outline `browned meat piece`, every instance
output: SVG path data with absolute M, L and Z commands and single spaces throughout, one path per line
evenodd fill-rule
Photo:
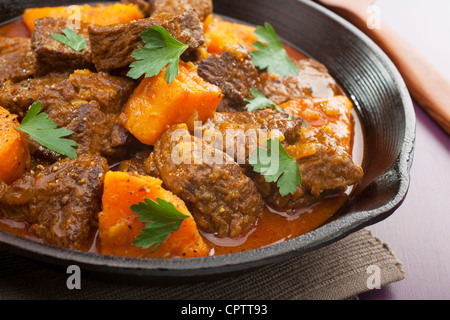
M 38 101 L 41 93 L 47 89 L 55 87 L 60 82 L 67 77 L 63 75 L 54 75 L 40 78 L 30 78 L 17 83 L 13 83 L 9 81 L 2 83 L 0 81 L 0 105 L 12 113 L 18 115 L 19 119 L 23 118 L 27 112 L 30 105 L 34 102 Z
M 59 126 L 64 126 L 75 133 L 69 137 L 78 143 L 77 152 L 78 156 L 87 155 L 101 155 L 107 158 L 123 158 L 125 150 L 120 150 L 118 155 L 116 154 L 118 150 L 116 148 L 126 145 L 128 136 L 124 128 L 119 125 L 117 117 L 113 115 L 107 115 L 102 112 L 98 103 L 92 101 L 89 103 L 80 103 L 75 105 L 70 111 L 73 116 L 68 123 L 63 123 Z M 48 115 L 53 118 L 58 124 L 58 116 L 52 112 Z
M 135 88 L 135 82 L 129 79 L 110 75 L 106 73 L 93 73 L 87 70 L 78 70 L 69 76 L 50 76 L 28 79 L 16 84 L 8 82 L 0 86 L 0 104 L 14 114 L 18 114 L 20 119 L 24 117 L 29 107 L 33 102 L 40 101 L 44 112 L 57 123 L 58 127 L 65 127 L 75 132 L 70 138 L 78 143 L 78 156 L 95 155 L 100 155 L 113 162 L 117 161 L 129 156 L 132 148 L 139 145 L 138 141 L 120 124 L 118 118 L 123 106 Z M 60 160 L 61 156 L 30 140 L 32 154 L 40 159 L 52 162 Z
M 104 72 L 95 73 L 85 69 L 86 70 L 77 70 L 68 77 L 68 79 L 61 82 L 55 87 L 65 101 L 70 102 L 81 100 L 88 101 L 97 101 L 101 107 L 102 111 L 108 114 L 119 114 L 136 87 L 137 83 L 131 79 L 123 77 L 110 75 Z
M 201 127 L 202 131 L 203 139 L 211 144 L 215 147 L 226 152 L 236 160 L 239 164 L 243 164 L 250 154 L 260 145 L 265 146 L 265 141 L 271 137 L 282 135 L 284 137 L 283 144 L 295 144 L 301 138 L 303 120 L 300 118 L 289 119 L 289 115 L 276 111 L 272 107 L 252 112 L 217 112 Z
M 126 67 L 135 60 L 131 55 L 138 47 L 144 44 L 139 35 L 148 28 L 158 25 L 164 28 L 177 40 L 189 46 L 185 53 L 188 54 L 203 44 L 204 40 L 203 35 L 203 27 L 201 22 L 194 11 L 190 10 L 176 14 L 160 14 L 146 19 L 142 19 L 123 24 L 119 24 L 104 26 L 100 26 L 96 25 L 89 28 L 89 36 L 91 44 L 92 54 L 92 59 L 98 71 L 109 71 Z
M 74 132 L 69 138 L 77 142 L 77 156 L 98 155 L 102 156 L 112 163 L 129 156 L 130 151 L 138 144 L 136 139 L 124 128 L 119 124 L 118 115 L 106 114 L 100 110 L 99 104 L 95 101 L 86 102 L 84 101 L 80 101 L 69 104 L 63 104 L 55 106 L 48 110 L 48 116 L 57 122 L 58 127 L 65 127 Z
M 30 154 L 32 155 L 31 160 L 31 164 L 30 169 L 33 170 L 39 165 L 47 166 L 52 164 L 65 158 L 66 156 L 60 154 L 54 151 L 43 146 L 31 138 L 32 137 L 27 136 L 28 145 L 30 150 Z
M 83 37 L 86 42 L 86 48 L 78 52 L 66 45 L 59 42 L 52 37 L 52 33 L 61 34 L 63 29 L 68 28 L 68 19 L 62 18 L 45 17 L 36 20 L 35 25 L 35 29 L 31 39 L 31 45 L 35 53 L 37 63 L 36 66 L 36 73 L 39 75 L 45 75 L 52 72 L 56 72 L 60 73 L 67 72 L 71 72 L 77 69 L 93 68 L 91 53 L 90 42 L 88 35 L 88 23 L 80 22 L 80 29 L 75 31 Z
M 133 4 L 137 5 L 144 16 L 145 17 L 149 17 L 154 12 L 155 8 L 155 4 L 156 0 L 120 0 L 125 4 Z
M 144 169 L 146 174 L 151 176 L 156 177 L 161 179 L 161 174 L 157 166 L 156 160 L 155 157 L 155 152 L 152 152 L 146 160 L 144 164 Z
M 258 216 L 262 211 L 265 205 L 253 182 L 243 174 L 239 165 L 223 152 L 212 147 L 200 139 L 190 136 L 186 125 L 178 125 L 172 127 L 164 133 L 154 147 L 154 158 L 165 186 L 170 190 L 192 206 L 192 213 L 200 229 L 209 233 L 214 233 L 219 237 L 236 237 L 244 233 L 255 224 Z M 216 156 L 215 161 L 208 160 L 207 154 Z M 205 157 L 200 157 L 200 151 Z
M 154 14 L 165 13 L 174 13 L 182 11 L 186 11 L 192 9 L 196 12 L 200 20 L 204 21 L 209 14 L 212 14 L 213 10 L 213 0 L 156 0 L 156 8 Z
M 250 90 L 253 87 L 260 91 L 262 90 L 258 71 L 252 61 L 251 57 L 246 49 L 240 46 L 238 47 L 229 47 L 228 50 L 216 55 L 212 55 L 198 64 L 198 74 L 206 81 L 220 87 L 224 95 L 224 99 L 220 109 L 217 111 L 246 111 L 245 106 L 248 103 L 243 100 L 246 98 L 252 98 Z
M 101 198 L 103 187 L 103 178 L 108 169 L 107 161 L 100 157 L 85 157 L 71 160 L 67 158 L 46 168 L 41 167 L 39 171 L 29 173 L 9 186 L 0 187 L 0 206 L 3 212 L 10 218 L 22 221 L 27 221 L 30 225 L 30 231 L 47 243 L 67 248 L 86 249 L 89 244 L 94 228 L 97 224 L 97 215 L 101 209 Z
M 261 75 L 261 79 L 264 90 L 264 94 L 276 104 L 278 105 L 292 99 L 299 99 L 313 97 L 330 97 L 342 94 L 342 93 L 338 85 L 328 72 L 327 68 L 322 64 L 312 59 L 295 60 L 294 62 L 300 70 L 299 74 L 292 76 L 281 78 L 275 75 L 264 72 Z
M 362 168 L 354 163 L 351 157 L 347 152 L 345 146 L 335 138 L 333 134 L 320 130 L 317 135 L 302 140 L 292 147 L 298 148 L 305 151 L 304 153 L 310 155 L 297 159 L 302 177 L 302 183 L 294 194 L 285 196 L 281 196 L 275 183 L 266 183 L 262 175 L 254 175 L 253 178 L 261 194 L 269 205 L 278 210 L 289 210 L 309 206 L 319 201 L 328 195 L 338 193 L 345 191 L 347 187 L 359 182 L 363 174 Z
M 72 75 L 50 75 L 38 78 L 32 78 L 16 83 L 6 82 L 0 84 L 0 104 L 12 113 L 18 115 L 20 119 L 24 117 L 27 112 L 30 105 L 34 102 L 41 100 L 44 112 L 50 107 L 81 100 L 86 101 L 97 101 L 105 113 L 112 113 L 116 114 L 120 113 L 126 102 L 133 92 L 136 84 L 133 80 L 124 77 L 114 76 L 102 72 L 98 73 L 94 73 L 88 70 L 76 70 Z
M 146 170 L 145 164 L 151 153 L 151 149 L 146 149 L 136 153 L 133 157 L 129 159 L 122 162 L 121 163 L 117 169 L 119 171 L 128 172 L 132 173 L 135 172 L 139 174 L 140 175 L 149 175 Z
M 0 65 L 2 66 L 0 72 L 0 82 L 9 80 L 13 82 L 17 82 L 34 76 L 35 60 L 34 54 L 31 48 L 30 39 L 21 37 L 11 38 L 0 36 Z
M 204 43 L 203 30 L 203 24 L 198 18 L 197 14 L 192 10 L 188 10 L 183 12 L 171 14 L 163 14 L 153 15 L 154 25 L 158 25 L 164 28 L 177 40 L 189 46 L 184 53 L 185 56 L 199 47 Z

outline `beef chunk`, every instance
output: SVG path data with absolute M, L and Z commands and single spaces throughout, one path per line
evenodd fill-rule
M 242 234 L 255 224 L 258 216 L 264 208 L 264 203 L 253 182 L 248 177 L 244 175 L 239 165 L 223 152 L 212 147 L 200 139 L 190 136 L 186 125 L 178 125 L 172 127 L 164 133 L 154 146 L 154 159 L 166 187 L 192 206 L 192 213 L 199 228 L 205 232 L 214 233 L 219 237 L 236 237 Z M 210 154 L 214 159 L 206 157 Z
M 119 147 L 127 146 L 128 136 L 124 128 L 119 125 L 117 116 L 111 115 L 107 115 L 100 110 L 100 106 L 94 101 L 87 103 L 81 103 L 77 104 L 71 108 L 71 112 L 74 116 L 69 118 L 71 122 L 61 125 L 74 132 L 70 137 L 78 143 L 77 152 L 78 156 L 87 155 L 101 155 L 109 159 L 122 158 L 126 151 Z M 58 123 L 58 115 L 53 116 L 53 112 L 48 115 L 54 118 Z
M 13 82 L 17 82 L 34 76 L 35 60 L 34 54 L 31 48 L 30 40 L 27 38 L 19 37 L 11 38 L 0 36 L 0 64 L 2 67 L 0 71 L 0 83 L 9 80 Z
M 280 136 L 280 134 L 284 137 L 283 144 L 293 144 L 299 141 L 301 136 L 303 122 L 301 118 L 290 118 L 287 114 L 276 111 L 272 108 L 268 108 L 251 112 L 217 112 L 201 127 L 203 138 L 217 148 L 226 152 L 236 160 L 240 164 L 244 164 L 242 159 L 247 159 L 249 155 L 253 153 L 254 149 L 261 145 L 265 146 L 265 141 L 271 137 Z
M 171 14 L 159 14 L 152 17 L 154 25 L 158 25 L 164 28 L 177 40 L 189 46 L 184 54 L 186 55 L 193 51 L 204 43 L 203 30 L 203 25 L 201 21 L 199 21 L 197 14 L 192 10 L 188 10 L 183 12 Z
M 40 78 L 28 79 L 16 84 L 7 82 L 0 87 L 0 103 L 13 113 L 18 114 L 19 118 L 23 118 L 32 103 L 38 101 L 42 102 L 42 109 L 57 123 L 58 127 L 65 127 L 75 132 L 70 138 L 78 143 L 78 156 L 95 155 L 104 156 L 109 161 L 115 162 L 129 156 L 130 150 L 140 144 L 119 122 L 119 115 L 124 105 L 134 90 L 135 82 L 129 79 L 110 75 L 106 73 L 93 73 L 87 70 L 78 70 L 69 76 L 47 76 Z M 60 160 L 61 156 L 30 140 L 32 154 L 40 159 L 52 162 Z
M 51 75 L 43 77 L 27 79 L 17 83 L 13 83 L 9 81 L 0 84 L 0 105 L 12 113 L 18 115 L 19 119 L 23 118 L 27 112 L 30 105 L 40 99 L 41 93 L 47 89 L 53 88 L 60 82 L 67 77 L 64 75 Z
M 97 101 L 101 108 L 101 110 L 107 114 L 119 114 L 133 92 L 136 86 L 136 82 L 128 78 L 110 75 L 104 72 L 95 73 L 85 69 L 86 70 L 77 70 L 73 73 L 65 80 L 59 83 L 56 88 L 66 102 L 71 102 L 79 100 L 90 101 Z
M 362 168 L 354 164 L 352 158 L 347 152 L 347 148 L 341 144 L 332 132 L 319 131 L 318 134 L 306 140 L 302 141 L 298 144 L 298 148 L 304 149 L 305 147 L 309 148 L 314 147 L 316 152 L 314 154 L 298 159 L 299 166 L 302 173 L 302 182 L 303 188 L 310 190 L 311 194 L 317 196 L 327 190 L 340 189 L 344 189 L 348 186 L 357 183 L 362 177 Z
M 48 166 L 52 164 L 67 157 L 43 146 L 37 142 L 27 135 L 27 139 L 30 152 L 31 156 L 32 154 L 31 160 L 31 164 L 30 169 L 35 170 L 37 166 L 43 165 L 44 166 Z
M 8 82 L 0 83 L 0 104 L 12 113 L 17 114 L 19 118 L 23 118 L 27 112 L 30 105 L 34 102 L 41 100 L 44 112 L 51 107 L 78 101 L 94 101 L 98 102 L 103 112 L 110 114 L 119 114 L 136 86 L 136 82 L 130 79 L 122 77 L 110 75 L 104 72 L 94 73 L 88 70 L 77 70 L 70 75 L 66 74 L 59 74 L 49 75 L 37 78 L 30 78 L 17 83 Z
M 96 25 L 89 28 L 89 35 L 92 51 L 92 59 L 98 71 L 109 71 L 126 67 L 135 60 L 131 55 L 138 47 L 144 44 L 141 39 L 140 34 L 148 28 L 158 25 L 164 28 L 177 40 L 189 46 L 185 53 L 188 54 L 203 44 L 204 40 L 203 35 L 203 27 L 195 12 L 191 10 L 175 14 L 160 14 L 146 19 L 142 19 L 123 24 L 119 24 L 104 26 L 100 26 Z
M 282 78 L 275 75 L 264 72 L 261 75 L 261 79 L 264 90 L 264 94 L 276 104 L 280 104 L 292 99 L 300 99 L 314 97 L 332 97 L 341 94 L 341 90 L 336 82 L 328 72 L 327 68 L 322 64 L 312 59 L 302 59 L 302 60 L 293 61 L 300 71 L 297 75 Z
M 125 4 L 133 4 L 138 6 L 144 17 L 148 17 L 152 15 L 155 9 L 155 4 L 156 0 L 120 0 Z
M 147 172 L 145 165 L 146 161 L 149 157 L 151 153 L 151 149 L 146 149 L 138 152 L 132 157 L 129 159 L 122 162 L 121 163 L 118 168 L 118 171 L 127 172 L 133 173 L 134 172 L 138 173 L 140 175 L 149 175 Z
M 338 193 L 345 191 L 347 187 L 356 183 L 362 178 L 363 172 L 360 166 L 353 163 L 351 156 L 347 153 L 346 148 L 339 140 L 334 137 L 333 133 L 320 130 L 317 134 L 306 139 L 302 139 L 292 147 L 299 149 L 294 153 L 306 155 L 297 159 L 302 177 L 302 184 L 297 187 L 297 191 L 293 194 L 285 196 L 281 196 L 275 183 L 267 183 L 262 175 L 254 175 L 253 179 L 262 195 L 269 205 L 278 210 L 289 210 L 309 206 L 319 201 L 328 195 Z
M 158 168 L 155 157 L 155 152 L 151 152 L 149 156 L 145 161 L 144 165 L 144 169 L 146 174 L 161 179 L 161 174 Z
M 204 21 L 209 14 L 212 14 L 213 10 L 213 4 L 212 0 L 159 0 L 156 2 L 156 6 L 154 14 L 167 13 L 175 13 L 189 10 L 193 9 L 197 14 L 200 20 Z
M 31 45 L 35 53 L 37 63 L 35 72 L 39 75 L 45 75 L 52 72 L 71 72 L 77 69 L 91 68 L 93 67 L 91 55 L 90 42 L 88 35 L 88 24 L 80 21 L 80 29 L 75 31 L 83 37 L 86 42 L 86 48 L 78 52 L 66 45 L 59 42 L 52 37 L 52 33 L 61 34 L 63 29 L 68 28 L 68 19 L 62 18 L 45 17 L 36 20 L 35 25 L 35 29 L 31 39 Z
M 260 91 L 262 90 L 258 71 L 254 65 L 248 52 L 244 47 L 239 46 L 235 47 L 230 47 L 225 51 L 217 55 L 212 55 L 198 64 L 198 74 L 206 81 L 220 87 L 224 95 L 224 99 L 220 109 L 217 111 L 246 111 L 245 106 L 246 105 L 245 98 L 252 98 L 250 90 L 253 87 Z
M 47 243 L 68 248 L 87 249 L 93 229 L 97 224 L 97 215 L 101 210 L 101 198 L 103 187 L 103 178 L 108 169 L 107 161 L 100 157 L 85 157 L 71 160 L 67 158 L 51 166 L 38 171 L 29 173 L 9 186 L 3 186 L 0 190 L 0 206 L 2 210 L 8 217 L 23 221 L 27 221 L 30 225 L 30 231 Z
M 128 156 L 131 151 L 138 143 L 136 139 L 123 127 L 119 123 L 118 115 L 110 114 L 106 114 L 100 110 L 100 105 L 95 101 L 79 101 L 69 104 L 63 104 L 55 106 L 47 110 L 49 117 L 53 119 L 57 123 L 58 127 L 65 127 L 74 132 L 69 138 L 77 142 L 77 156 L 98 155 L 103 156 L 110 162 L 115 162 Z

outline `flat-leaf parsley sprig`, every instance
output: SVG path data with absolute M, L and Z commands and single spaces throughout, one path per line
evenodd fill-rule
M 251 87 L 253 88 L 250 88 L 251 95 L 252 93 L 253 98 L 245 98 L 244 100 L 249 103 L 245 106 L 248 112 L 253 112 L 257 110 L 266 108 L 268 107 L 279 108 L 276 104 L 269 99 L 262 93 L 255 88 Z
M 152 28 L 148 28 L 140 35 L 145 45 L 140 47 L 132 53 L 132 57 L 137 60 L 130 64 L 130 69 L 127 75 L 135 80 L 145 74 L 145 77 L 151 77 L 160 73 L 163 68 L 167 66 L 164 77 L 169 85 L 179 73 L 179 60 L 181 56 L 189 46 L 180 42 L 171 36 L 170 33 L 161 26 L 156 25 Z
M 281 113 L 287 113 L 286 111 L 281 108 L 269 99 L 262 93 L 257 90 L 257 89 L 252 87 L 250 90 L 251 94 L 252 94 L 253 98 L 246 98 L 243 100 L 249 103 L 246 106 L 248 112 L 253 112 L 260 109 L 264 109 L 270 107 L 272 107 Z M 289 115 L 289 119 L 293 119 L 294 118 L 290 113 Z
M 284 77 L 297 74 L 299 73 L 299 69 L 292 61 L 284 48 L 282 43 L 271 24 L 266 22 L 264 27 L 260 26 L 253 32 L 258 38 L 259 41 L 253 43 L 253 47 L 257 50 L 251 52 L 252 60 L 255 66 L 261 70 L 266 70 L 270 73 L 274 73 Z
M 68 46 L 74 50 L 78 52 L 81 51 L 86 48 L 86 42 L 82 36 L 81 35 L 77 35 L 76 31 L 75 31 L 71 29 L 63 29 L 61 34 L 51 33 L 52 37 L 57 41 L 63 44 Z
M 262 174 L 267 182 L 276 182 L 280 194 L 284 196 L 295 193 L 297 188 L 302 183 L 302 179 L 298 163 L 297 163 L 296 159 L 288 155 L 278 138 L 266 140 L 267 150 L 261 148 L 257 148 L 256 153 L 248 158 L 249 162 L 255 172 Z
M 156 198 L 156 202 L 146 197 L 144 201 L 130 207 L 133 213 L 139 216 L 138 220 L 146 223 L 145 227 L 141 229 L 141 233 L 136 238 L 133 245 L 145 249 L 147 249 L 154 245 L 152 252 L 154 252 L 165 239 L 173 232 L 178 231 L 183 221 L 190 216 L 184 214 L 177 210 L 173 204 L 161 198 Z
M 40 144 L 56 152 L 69 157 L 73 159 L 77 157 L 77 151 L 73 148 L 78 145 L 76 142 L 70 139 L 62 138 L 70 135 L 74 132 L 65 128 L 57 128 L 57 123 L 44 112 L 40 112 L 42 108 L 41 102 L 38 101 L 32 104 L 27 114 L 23 119 L 20 125 L 17 129 L 28 134 L 33 139 Z

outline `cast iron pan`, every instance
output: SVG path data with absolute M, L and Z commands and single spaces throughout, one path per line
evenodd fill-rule
M 407 193 L 410 179 L 409 174 L 412 163 L 415 137 L 415 116 L 410 96 L 402 79 L 395 67 L 383 52 L 361 32 L 338 16 L 310 1 L 288 0 L 279 1 L 265 0 L 221 0 L 214 3 L 216 13 L 255 25 L 263 25 L 265 21 L 271 23 L 282 39 L 307 55 L 326 65 L 354 102 L 364 128 L 365 149 L 364 178 L 355 189 L 348 202 L 329 222 L 314 231 L 285 242 L 245 252 L 219 256 L 184 259 L 144 259 L 107 256 L 64 249 L 28 240 L 0 231 L 0 246 L 18 254 L 57 266 L 77 265 L 90 274 L 116 280 L 135 281 L 153 283 L 174 283 L 209 280 L 244 272 L 269 264 L 283 261 L 327 245 L 342 238 L 351 233 L 388 217 L 400 206 Z M 81 1 L 33 0 L 18 1 L 8 0 L 0 3 L 0 21 L 7 21 L 20 15 L 26 7 L 52 6 L 73 4 Z

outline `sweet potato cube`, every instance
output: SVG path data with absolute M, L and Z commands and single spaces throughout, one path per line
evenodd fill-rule
M 293 99 L 278 106 L 289 113 L 303 118 L 307 125 L 303 133 L 307 136 L 316 134 L 320 129 L 324 129 L 334 133 L 337 138 L 347 147 L 347 151 L 351 151 L 351 146 L 353 126 L 351 111 L 353 107 L 352 103 L 346 96 L 334 96 L 336 97 L 320 98 Z
M 208 255 L 210 250 L 203 240 L 199 233 L 195 222 L 183 201 L 161 186 L 162 181 L 157 178 L 130 173 L 109 171 L 105 176 L 104 189 L 102 200 L 103 208 L 99 215 L 99 231 L 100 253 L 105 254 L 122 256 L 156 258 L 187 257 L 198 257 Z M 183 221 L 178 231 L 171 233 L 153 253 L 152 248 L 144 249 L 132 245 L 145 223 L 139 221 L 137 216 L 131 211 L 130 206 L 144 201 L 145 197 L 155 201 L 157 197 L 172 203 L 181 213 L 191 216 Z
M 218 54 L 225 50 L 228 45 L 240 44 L 250 51 L 254 50 L 253 45 L 258 39 L 254 33 L 255 29 L 254 27 L 238 23 L 227 21 L 210 14 L 204 23 L 204 35 L 208 53 Z
M 144 18 L 137 5 L 131 4 L 122 4 L 118 3 L 111 5 L 105 5 L 101 4 L 97 5 L 83 5 L 63 6 L 53 7 L 31 8 L 26 9 L 23 14 L 23 19 L 25 24 L 32 34 L 34 31 L 35 20 L 44 17 L 55 17 L 53 18 L 63 17 L 82 21 L 90 24 L 105 25 L 130 22 L 131 21 Z
M 30 164 L 30 155 L 28 145 L 25 134 L 14 127 L 19 126 L 19 122 L 17 121 L 17 117 L 11 114 L 4 108 L 0 107 L 0 181 L 10 184 L 22 176 L 27 168 Z
M 192 63 L 184 63 L 180 61 L 178 75 L 169 85 L 164 78 L 165 68 L 156 76 L 148 78 L 144 78 L 128 101 L 121 116 L 122 124 L 139 140 L 143 143 L 149 145 L 153 145 L 165 130 L 168 125 L 186 123 L 193 119 L 204 122 L 213 114 L 223 97 L 220 88 L 212 84 L 208 83 L 198 76 L 197 69 Z

